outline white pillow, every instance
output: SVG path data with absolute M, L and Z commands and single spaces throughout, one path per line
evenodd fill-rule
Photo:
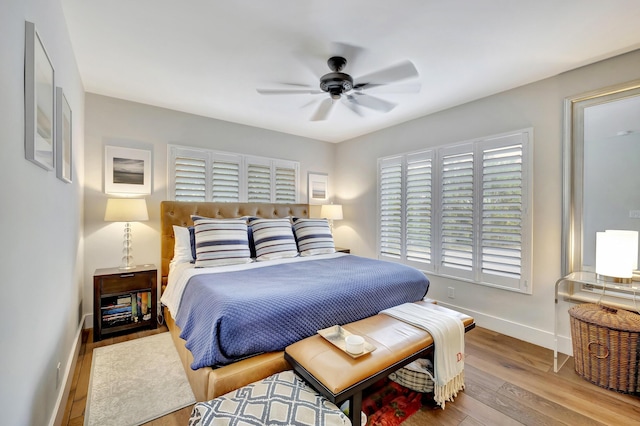
M 189 263 L 193 261 L 190 237 L 190 233 L 187 227 L 182 227 L 173 225 L 175 243 L 174 248 L 174 253 L 172 263 Z

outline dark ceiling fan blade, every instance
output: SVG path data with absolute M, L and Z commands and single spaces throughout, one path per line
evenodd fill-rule
M 406 60 L 397 64 L 360 77 L 355 79 L 356 82 L 355 89 L 364 88 L 369 85 L 377 85 L 388 84 L 407 79 L 417 77 L 420 75 L 414 65 L 411 61 Z
M 395 108 L 397 104 L 382 99 L 377 97 L 358 92 L 354 92 L 353 95 L 348 97 L 348 100 L 358 105 L 379 111 L 388 112 Z
M 311 118 L 311 121 L 322 121 L 327 119 L 331 111 L 334 104 L 333 99 L 327 98 L 322 101 Z

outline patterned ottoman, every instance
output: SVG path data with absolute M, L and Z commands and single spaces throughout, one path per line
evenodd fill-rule
M 189 421 L 189 426 L 234 425 L 242 426 L 249 425 L 298 425 L 303 426 L 330 425 L 343 426 L 351 424 L 346 415 L 335 405 L 317 393 L 292 371 L 285 371 L 253 383 L 209 401 L 196 403 L 192 411 Z

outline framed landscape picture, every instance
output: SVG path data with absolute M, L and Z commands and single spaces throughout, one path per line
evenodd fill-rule
M 25 93 L 25 158 L 46 170 L 53 170 L 55 163 L 54 128 L 55 120 L 55 99 L 54 68 L 34 24 L 30 22 L 25 22 L 25 68 L 24 73 Z
M 105 146 L 105 193 L 110 194 L 138 194 L 147 195 L 151 193 L 151 151 L 113 146 Z
M 328 175 L 323 173 L 318 173 L 308 172 L 308 194 L 309 204 L 319 205 L 320 204 L 325 204 L 329 201 L 328 186 Z
M 72 182 L 72 115 L 70 107 L 64 94 L 62 88 L 58 87 L 56 93 L 56 172 L 58 178 L 68 183 Z

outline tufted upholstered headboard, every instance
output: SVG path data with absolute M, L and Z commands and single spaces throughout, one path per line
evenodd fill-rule
M 246 216 L 251 216 L 267 218 L 278 218 L 293 216 L 307 218 L 309 214 L 309 206 L 305 204 L 282 204 L 260 203 L 227 203 L 162 201 L 161 206 L 161 268 L 162 290 L 165 286 L 169 270 L 169 264 L 173 256 L 175 242 L 174 240 L 173 225 L 182 226 L 194 225 L 190 215 L 198 215 L 213 218 L 236 218 Z

